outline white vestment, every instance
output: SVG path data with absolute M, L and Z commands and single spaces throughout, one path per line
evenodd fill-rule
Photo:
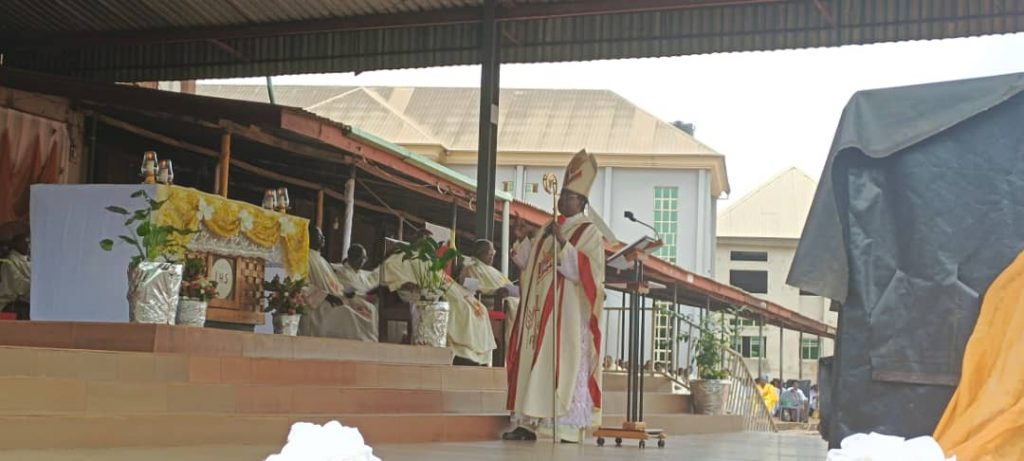
M 345 298 L 344 287 L 338 280 L 330 264 L 315 250 L 310 250 L 308 285 L 306 294 L 311 308 L 307 309 L 300 320 L 299 335 L 306 336 L 325 337 L 359 340 L 377 342 L 377 319 L 374 312 L 357 303 L 349 303 Z M 328 294 L 343 300 L 343 305 L 334 306 L 327 300 Z
M 504 288 L 510 293 L 504 300 L 506 313 L 504 335 L 505 344 L 507 348 L 510 337 L 514 319 L 519 306 L 518 289 L 502 273 L 492 266 L 487 264 L 475 257 L 464 258 L 462 273 L 463 278 L 472 278 L 479 281 L 479 291 L 486 295 L 492 295 L 499 290 Z
M 368 293 L 374 290 L 379 284 L 379 276 L 377 271 L 357 270 L 347 264 L 344 263 L 340 264 L 331 264 L 339 282 L 343 285 L 346 295 L 346 302 L 351 305 L 360 307 L 360 311 L 367 311 L 372 313 L 374 325 L 379 325 L 379 314 L 377 304 L 368 298 Z M 374 329 L 374 341 L 378 338 L 376 329 Z
M 448 347 L 458 356 L 480 364 L 490 364 L 492 351 L 497 347 L 494 338 L 486 308 L 462 286 L 447 277 L 450 283 L 443 297 L 449 303 L 448 334 Z M 426 264 L 415 260 L 405 260 L 400 252 L 387 258 L 383 264 L 383 285 L 393 292 L 398 292 L 402 286 L 409 283 L 417 285 L 418 281 L 413 264 Z
M 600 423 L 602 405 L 600 357 L 601 338 L 600 323 L 603 311 L 604 251 L 602 236 L 597 226 L 586 215 L 578 214 L 563 220 L 562 227 L 567 243 L 559 247 L 557 270 L 555 266 L 554 237 L 542 234 L 525 240 L 515 249 L 513 259 L 522 269 L 522 297 L 509 345 L 507 373 L 509 377 L 508 407 L 517 423 L 537 431 L 551 434 L 553 426 L 558 428 L 557 438 L 576 441 L 584 429 Z M 553 287 L 556 269 L 559 274 L 557 296 Z
M 30 302 L 31 283 L 31 263 L 28 257 L 13 249 L 6 258 L 6 261 L 0 262 L 0 309 L 8 304 L 18 300 L 26 302 Z

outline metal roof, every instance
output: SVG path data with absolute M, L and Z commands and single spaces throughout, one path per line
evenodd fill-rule
M 799 168 L 792 167 L 775 176 L 738 200 L 718 215 L 717 224 L 717 237 L 722 238 L 761 238 L 800 239 L 817 187 L 817 181 Z
M 553 154 L 573 155 L 583 148 L 599 156 L 599 163 L 605 165 L 603 155 L 608 154 L 620 159 L 616 166 L 636 167 L 699 168 L 712 170 L 712 191 L 715 196 L 729 189 L 724 157 L 689 134 L 654 116 L 615 93 L 607 90 L 549 89 L 502 89 L 499 112 L 498 157 L 527 161 L 527 157 L 547 157 Z M 305 86 L 275 86 L 275 99 L 278 103 L 302 108 L 326 118 L 354 126 L 401 145 L 433 145 L 446 152 L 470 152 L 475 161 L 478 134 L 479 90 L 474 88 Z M 200 84 L 195 91 L 202 95 L 261 102 L 269 101 L 265 86 Z M 456 165 L 458 158 L 438 154 L 437 160 Z
M 652 115 L 614 92 L 606 90 L 554 89 L 506 89 L 501 90 L 499 150 L 527 152 L 576 152 L 584 146 L 589 152 L 635 154 L 680 154 L 721 155 L 687 133 Z M 294 86 L 275 85 L 275 99 L 280 104 L 294 106 L 334 120 L 359 127 L 400 144 L 407 143 L 399 139 L 412 138 L 418 141 L 438 143 L 450 150 L 476 150 L 478 136 L 479 88 L 400 87 Z M 195 92 L 202 95 L 262 102 L 268 102 L 266 86 L 259 85 L 217 85 L 199 84 Z M 409 130 L 419 131 L 415 137 Z
M 0 49 L 5 65 L 109 81 L 168 80 L 374 70 L 478 63 L 480 0 L 139 0 L 67 0 L 63 1 L 7 0 L 0 2 Z M 545 1 L 503 0 L 497 15 L 501 30 L 501 57 L 503 62 L 539 62 L 669 56 L 724 52 L 833 46 L 907 40 L 925 40 L 1024 31 L 1024 0 L 555 0 Z

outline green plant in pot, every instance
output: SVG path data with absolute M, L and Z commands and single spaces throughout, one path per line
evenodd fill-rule
M 128 267 L 128 292 L 129 318 L 131 322 L 175 324 L 183 267 L 179 262 L 186 248 L 180 243 L 180 237 L 194 232 L 156 223 L 153 217 L 166 201 L 156 201 L 144 190 L 139 190 L 131 194 L 131 198 L 142 199 L 146 206 L 132 211 L 116 206 L 107 206 L 106 211 L 126 217 L 124 225 L 128 232 L 117 236 L 117 240 L 105 239 L 98 242 L 103 250 L 111 252 L 116 243 L 129 245 L 134 251 Z
M 696 341 L 694 349 L 694 358 L 697 371 L 698 379 L 689 381 L 697 413 L 717 415 L 724 413 L 724 403 L 729 387 L 729 372 L 722 359 L 733 342 L 734 333 L 730 328 L 713 320 L 711 315 L 707 315 L 701 321 L 696 335 L 687 339 Z
M 424 236 L 400 248 L 404 261 L 410 262 L 419 290 L 419 297 L 415 304 L 414 323 L 412 339 L 413 344 L 440 347 L 447 347 L 447 324 L 450 306 L 441 298 L 454 280 L 445 272 L 445 268 L 458 259 L 460 253 L 454 248 L 443 249 L 432 237 Z
M 399 250 L 402 254 L 405 261 L 413 261 L 412 268 L 420 293 L 420 300 L 433 302 L 440 299 L 453 281 L 445 272 L 445 268 L 458 259 L 460 253 L 454 248 L 447 248 L 442 251 L 440 244 L 430 237 L 422 237 L 410 243 L 402 246 Z

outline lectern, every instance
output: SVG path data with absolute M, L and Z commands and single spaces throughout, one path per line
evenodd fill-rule
M 623 439 L 639 440 L 639 447 L 644 449 L 647 440 L 656 439 L 660 449 L 665 446 L 666 437 L 661 429 L 647 428 L 643 420 L 644 378 L 643 364 L 645 359 L 643 345 L 645 315 L 641 301 L 650 291 L 650 283 L 644 279 L 644 264 L 647 257 L 654 251 L 663 246 L 663 241 L 646 236 L 616 252 L 608 258 L 607 265 L 620 270 L 634 269 L 634 279 L 626 284 L 625 289 L 631 296 L 629 311 L 627 385 L 627 411 L 626 418 L 621 427 L 601 427 L 594 433 L 599 446 L 604 446 L 606 436 L 614 439 L 617 446 L 621 445 Z

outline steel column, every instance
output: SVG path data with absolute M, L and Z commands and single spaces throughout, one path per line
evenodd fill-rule
M 493 239 L 494 227 L 494 209 L 496 174 L 496 155 L 497 143 L 499 88 L 499 40 L 496 19 L 497 0 L 486 0 L 483 7 L 480 41 L 481 75 L 478 146 L 478 160 L 476 202 L 476 230 L 477 238 Z
M 779 330 L 779 335 L 780 347 L 779 356 L 780 360 L 779 365 L 779 378 L 781 382 L 783 379 L 784 371 L 784 329 L 780 323 Z M 783 385 L 786 383 L 783 380 Z

